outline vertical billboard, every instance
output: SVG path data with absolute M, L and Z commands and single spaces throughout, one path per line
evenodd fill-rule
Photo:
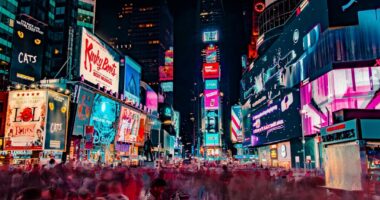
M 153 111 L 157 111 L 158 109 L 158 96 L 156 92 L 149 86 L 147 86 L 146 91 L 146 100 L 145 104 L 147 108 Z
M 13 42 L 12 59 L 10 73 L 10 80 L 16 82 L 25 84 L 29 84 L 40 80 L 41 76 L 43 61 L 44 43 L 45 45 L 44 36 L 44 29 L 45 25 L 41 22 L 36 20 L 29 16 L 25 15 L 21 15 L 17 17 L 14 26 L 14 33 Z
M 28 91 L 13 91 L 9 92 L 8 109 L 6 120 L 4 150 L 42 150 L 43 148 L 46 126 L 46 116 L 47 112 L 46 108 L 47 102 L 47 92 L 42 90 L 30 90 Z
M 205 110 L 215 110 L 219 109 L 219 90 L 204 90 Z
M 83 136 L 85 131 L 85 127 L 89 125 L 89 122 L 91 114 L 94 97 L 94 93 L 82 87 L 80 87 L 79 92 L 77 103 L 77 108 L 76 112 L 74 125 L 72 135 Z
M 242 107 L 239 105 L 235 105 L 231 107 L 231 141 L 234 143 L 243 141 L 242 128 Z
M 94 143 L 95 145 L 99 144 L 103 144 L 107 145 L 113 142 L 116 132 L 117 125 L 117 121 L 119 114 L 119 103 L 111 99 L 99 94 L 95 95 L 92 111 L 92 114 L 90 120 L 90 125 L 94 127 Z
M 140 103 L 140 90 L 141 70 L 141 66 L 132 59 L 126 55 L 125 60 L 125 73 L 124 82 L 125 80 L 124 87 L 124 96 L 129 99 L 133 100 L 135 102 Z
M 209 110 L 205 112 L 207 113 L 206 114 L 205 125 L 206 132 L 211 133 L 215 133 L 219 132 L 219 119 L 218 110 Z
M 165 51 L 165 65 L 168 66 L 173 66 L 173 60 L 174 62 L 173 55 L 174 57 L 173 53 L 173 49 L 172 46 L 169 50 Z
M 145 137 L 145 132 L 147 120 L 147 116 L 145 114 L 141 114 L 140 117 L 140 121 L 138 134 L 136 139 L 136 143 L 138 146 L 142 146 L 144 145 Z
M 82 28 L 81 42 L 80 61 L 80 75 L 83 75 L 84 79 L 94 84 L 98 84 L 102 87 L 105 87 L 115 92 L 119 92 L 119 65 L 120 57 L 111 47 L 94 35 L 88 31 L 84 28 Z
M 68 118 L 69 106 L 69 96 L 64 95 L 53 91 L 48 91 L 48 108 L 46 124 L 47 129 L 46 130 L 45 141 L 44 146 L 44 150 L 48 150 L 65 151 L 66 147 L 66 138 Z
M 172 81 L 173 79 L 173 66 L 166 65 L 168 66 L 160 66 L 159 69 L 159 80 L 162 81 Z
M 118 133 L 116 137 L 116 141 L 119 142 L 123 142 L 134 143 L 136 142 L 139 130 L 140 120 L 140 113 L 128 107 L 124 106 L 121 107 L 121 108 L 119 124 Z
M 204 51 L 205 61 L 207 63 L 214 63 L 218 62 L 219 58 L 218 60 L 218 47 L 215 45 L 210 44 Z
M 219 63 L 203 63 L 203 79 L 215 79 L 219 78 L 220 74 L 220 72 L 219 67 L 220 69 Z

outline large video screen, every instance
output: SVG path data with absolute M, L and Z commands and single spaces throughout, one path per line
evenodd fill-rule
M 162 81 L 172 81 L 173 79 L 173 66 L 166 65 L 168 66 L 160 66 L 159 69 L 159 80 Z
M 129 99 L 133 100 L 135 102 L 140 103 L 140 90 L 141 70 L 141 66 L 132 59 L 126 55 L 125 60 L 125 67 L 124 88 L 124 96 Z
M 220 134 L 216 133 L 206 133 L 204 137 L 205 137 L 204 144 L 204 146 L 220 146 Z
M 204 97 L 205 109 L 208 110 L 215 110 L 219 109 L 219 90 L 204 90 Z
M 219 63 L 203 63 L 203 78 L 206 79 L 215 79 L 219 78 L 220 74 L 220 67 Z
M 94 93 L 91 91 L 82 87 L 80 87 L 77 102 L 77 108 L 76 112 L 74 125 L 72 135 L 83 136 L 85 131 L 85 126 L 89 125 L 90 115 L 91 117 L 92 108 L 94 97 Z
M 102 87 L 105 86 L 107 90 L 111 89 L 114 93 L 119 91 L 119 65 L 120 57 L 110 46 L 88 31 L 84 28 L 82 28 L 81 42 L 80 61 L 80 75 L 83 75 L 85 80 L 89 81 L 93 84 L 98 84 Z
M 299 93 L 293 92 L 278 98 L 274 100 L 269 104 L 263 108 L 257 110 L 251 113 L 250 119 L 251 121 L 251 142 L 253 146 L 264 144 L 266 143 L 278 141 L 286 139 L 298 137 L 302 135 L 301 122 L 299 111 L 300 109 Z
M 24 15 L 19 15 L 14 23 L 14 33 L 13 42 L 12 59 L 10 73 L 10 80 L 16 82 L 25 84 L 29 84 L 40 80 L 41 76 L 43 61 L 43 57 L 45 41 L 45 35 L 44 31 L 45 25 L 41 22 L 32 18 L 32 17 Z
M 96 145 L 103 144 L 107 145 L 113 143 L 116 132 L 117 126 L 117 120 L 119 116 L 120 107 L 119 103 L 109 98 L 99 94 L 96 94 L 94 100 L 92 111 L 92 114 L 90 120 L 90 125 L 94 127 L 94 138 L 93 143 Z
M 137 140 L 138 135 L 139 131 L 140 121 L 140 113 L 137 111 L 129 107 L 123 106 L 121 108 L 119 123 L 118 133 L 116 139 L 117 142 L 122 142 L 135 143 Z
M 219 119 L 218 110 L 208 110 L 207 112 L 206 110 L 205 123 L 205 128 L 208 133 L 218 133 L 219 131 Z

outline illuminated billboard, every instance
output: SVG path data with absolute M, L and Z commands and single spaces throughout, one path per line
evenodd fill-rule
M 160 66 L 159 69 L 159 80 L 162 81 L 172 81 L 173 79 L 173 66 Z
M 116 141 L 119 142 L 123 142 L 134 143 L 136 142 L 139 130 L 140 122 L 140 113 L 133 109 L 122 105 L 121 109 L 119 123 L 118 133 L 116 137 Z
M 205 122 L 205 126 L 206 132 L 211 133 L 218 133 L 219 131 L 219 119 L 218 110 L 208 110 L 207 112 L 206 110 Z
M 168 66 L 173 66 L 173 51 L 172 46 L 169 50 L 165 51 L 165 65 Z
M 215 31 L 204 31 L 203 34 L 202 38 L 203 42 L 217 42 L 219 39 L 219 34 L 217 30 L 213 30 Z
M 207 47 L 204 51 L 204 54 L 206 63 L 214 63 L 218 62 L 219 58 L 218 60 L 218 47 L 216 45 L 212 45 L 212 44 L 208 46 Z
M 46 122 L 47 126 L 44 145 L 44 150 L 66 151 L 66 141 L 68 121 L 69 105 L 69 96 L 63 95 L 63 94 L 51 91 L 48 91 L 48 109 Z
M 231 107 L 231 141 L 234 143 L 243 141 L 242 128 L 242 118 L 243 120 L 242 113 L 242 107 L 238 105 L 235 105 Z
M 89 122 L 91 114 L 94 97 L 94 93 L 89 90 L 82 87 L 80 87 L 79 92 L 79 94 L 77 98 L 77 110 L 76 112 L 74 125 L 72 135 L 83 136 L 85 131 L 85 126 L 89 125 Z
M 9 78 L 12 81 L 25 84 L 29 84 L 40 80 L 43 62 L 43 53 L 45 43 L 44 24 L 36 20 L 29 16 L 25 15 L 20 15 L 14 22 L 14 33 L 12 49 L 12 59 Z
M 205 89 L 208 90 L 214 90 L 218 89 L 218 80 L 216 79 L 208 79 L 210 80 L 205 80 Z
M 173 82 L 162 82 L 161 85 L 162 91 L 165 92 L 173 92 Z
M 203 79 L 210 79 L 219 78 L 220 74 L 220 72 L 219 67 L 220 69 L 219 63 L 203 63 Z
M 91 33 L 84 28 L 82 28 L 81 42 L 80 61 L 80 75 L 83 75 L 84 79 L 94 84 L 98 84 L 102 87 L 104 86 L 108 91 L 109 89 L 114 92 L 118 92 L 119 88 L 119 63 L 120 59 L 118 54 L 107 44 Z
M 111 99 L 99 94 L 96 94 L 94 100 L 92 111 L 92 114 L 90 120 L 90 125 L 94 127 L 94 144 L 96 145 L 103 144 L 107 145 L 113 143 L 116 132 L 117 125 L 117 121 L 119 114 L 119 107 L 120 107 L 119 103 Z
M 220 146 L 220 134 L 216 133 L 206 133 L 204 137 L 205 137 L 204 144 L 204 146 Z
M 149 86 L 147 86 L 146 91 L 146 100 L 145 104 L 147 108 L 153 111 L 158 111 L 158 96 L 156 92 Z
M 207 110 L 215 110 L 219 109 L 219 90 L 204 90 L 204 94 L 205 108 Z
M 8 109 L 7 107 L 8 113 L 6 119 L 4 146 L 4 150 L 42 150 L 44 145 L 46 128 L 47 100 L 47 92 L 42 90 L 31 90 L 29 91 L 13 91 L 9 92 Z
M 140 121 L 138 134 L 136 139 L 136 143 L 138 146 L 142 146 L 144 145 L 145 137 L 145 132 L 147 120 L 147 116 L 144 114 L 140 114 Z
M 125 60 L 125 67 L 124 88 L 124 96 L 129 99 L 134 101 L 135 102 L 140 103 L 140 90 L 141 70 L 141 66 L 132 59 L 126 55 Z

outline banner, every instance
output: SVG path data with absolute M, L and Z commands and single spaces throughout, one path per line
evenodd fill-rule
M 159 80 L 162 81 L 172 81 L 173 79 L 173 66 L 160 66 L 159 69 Z
M 119 124 L 118 135 L 117 133 L 116 140 L 118 142 L 123 142 L 134 143 L 136 142 L 139 129 L 140 121 L 140 113 L 132 109 L 125 106 L 122 106 L 120 115 Z
M 90 125 L 94 127 L 94 141 L 93 141 L 95 145 L 100 144 L 106 144 L 104 145 L 111 144 L 114 140 L 116 132 L 117 125 L 117 121 L 119 114 L 119 103 L 111 99 L 99 94 L 96 94 L 94 100 L 91 118 L 90 119 Z
M 75 118 L 74 126 L 72 135 L 84 135 L 85 127 L 85 126 L 89 125 L 89 122 L 91 114 L 94 97 L 94 93 L 82 87 L 80 87 L 79 91 L 77 108 Z
M 51 150 L 66 151 L 66 138 L 68 118 L 69 106 L 69 96 L 64 95 L 53 91 L 48 91 L 48 103 L 47 126 L 45 141 L 44 150 Z
M 82 35 L 80 59 L 80 75 L 84 75 L 84 79 L 94 84 L 99 84 L 102 88 L 104 85 L 108 91 L 110 89 L 114 92 L 118 92 L 119 88 L 119 55 L 111 48 L 104 42 L 84 28 L 82 30 Z
M 85 129 L 85 149 L 89 150 L 93 148 L 94 132 L 94 126 L 86 126 Z
M 214 63 L 218 62 L 219 58 L 218 60 L 218 47 L 216 45 L 212 45 L 212 44 L 208 46 L 204 51 L 205 55 L 205 59 L 206 63 Z
M 234 143 L 243 141 L 242 128 L 242 110 L 241 106 L 237 105 L 231 107 L 231 141 Z
M 31 90 L 29 91 L 13 91 L 9 92 L 8 111 L 6 119 L 5 134 L 5 141 L 4 150 L 42 150 L 43 148 L 45 134 L 46 120 L 46 114 L 47 112 L 46 107 L 47 103 L 46 100 L 47 92 L 42 90 Z
M 43 55 L 45 42 L 44 39 L 45 36 L 44 33 L 45 24 L 26 15 L 19 15 L 14 23 L 14 33 L 13 42 L 12 57 L 10 73 L 10 80 L 16 82 L 25 84 L 29 84 L 40 80 L 43 61 Z
M 139 129 L 136 141 L 136 143 L 138 146 L 142 146 L 144 145 L 145 137 L 145 129 L 147 121 L 147 119 L 146 115 L 142 114 L 140 116 L 140 120 Z
M 207 111 L 206 112 L 206 119 L 205 123 L 206 127 L 206 131 L 209 133 L 215 133 L 219 132 L 219 121 L 218 110 L 209 110 Z
M 218 80 L 216 79 L 212 79 L 208 80 L 205 80 L 205 89 L 208 90 L 214 90 L 218 89 Z
M 204 90 L 205 96 L 204 95 L 205 103 L 205 109 L 208 110 L 214 110 L 219 109 L 219 91 L 217 90 Z
M 219 67 L 220 69 L 219 63 L 203 63 L 203 79 L 214 79 L 219 78 L 220 74 L 220 72 Z
M 216 133 L 206 133 L 205 135 L 205 139 L 204 146 L 220 146 L 220 134 Z
M 124 87 L 124 93 L 125 97 L 134 101 L 135 102 L 140 103 L 140 90 L 141 70 L 141 66 L 129 57 L 127 55 L 125 58 L 125 75 L 124 82 L 125 80 Z

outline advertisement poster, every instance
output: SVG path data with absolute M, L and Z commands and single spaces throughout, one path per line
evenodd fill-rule
M 216 133 L 215 134 L 207 133 L 205 135 L 205 139 L 204 146 L 219 146 L 220 144 L 220 135 Z
M 219 67 L 220 69 L 219 63 L 203 63 L 203 77 L 204 79 L 208 79 L 219 78 L 220 74 L 220 72 Z
M 129 99 L 133 100 L 135 102 L 140 103 L 140 90 L 141 70 L 141 66 L 132 59 L 126 55 L 125 60 L 125 75 L 124 82 L 125 80 L 124 87 L 124 96 Z
M 136 142 L 139 130 L 140 120 L 140 113 L 128 107 L 124 106 L 122 106 L 120 116 L 118 133 L 116 137 L 116 141 L 119 142 L 123 142 L 134 143 Z
M 82 30 L 82 35 L 80 59 L 80 75 L 83 75 L 85 80 L 89 81 L 93 84 L 98 84 L 102 87 L 104 86 L 108 90 L 112 90 L 113 92 L 117 92 L 119 88 L 119 64 L 120 56 L 110 47 L 104 42 L 88 31 L 84 27 Z
M 43 60 L 43 55 L 45 42 L 44 39 L 45 35 L 44 30 L 46 25 L 45 24 L 26 15 L 20 15 L 14 22 L 14 31 L 12 57 L 10 73 L 10 80 L 16 82 L 25 84 L 29 84 L 41 80 L 41 75 Z
M 252 144 L 253 146 L 286 139 L 293 138 L 301 136 L 301 120 L 299 112 L 300 103 L 299 98 L 299 93 L 294 92 L 284 96 L 276 99 L 272 103 L 265 107 L 251 113 Z
M 162 82 L 161 85 L 162 91 L 165 92 L 173 92 L 173 82 Z
M 136 141 L 136 144 L 140 146 L 144 146 L 143 145 L 145 141 L 145 131 L 147 120 L 147 116 L 143 114 L 140 115 L 140 120 L 139 129 Z
M 208 110 L 210 111 L 206 111 L 206 119 L 205 123 L 206 127 L 206 131 L 209 133 L 215 133 L 219 132 L 219 121 L 218 110 Z
M 69 96 L 64 95 L 53 91 L 48 91 L 48 108 L 47 119 L 46 128 L 47 126 L 46 132 L 44 150 L 50 150 L 65 151 L 66 147 L 66 138 L 68 118 L 69 106 Z
M 173 52 L 172 46 L 169 50 L 165 51 L 165 65 L 168 66 L 173 66 L 173 55 L 174 57 Z
M 202 36 L 203 42 L 217 42 L 219 38 L 218 31 L 216 30 L 214 31 L 207 31 L 203 32 L 203 38 Z
M 217 90 L 204 90 L 205 96 L 204 95 L 205 103 L 205 109 L 208 110 L 214 110 L 219 109 L 219 91 Z
M 81 135 L 83 136 L 85 130 L 85 126 L 89 125 L 89 122 L 91 114 L 92 106 L 94 98 L 94 93 L 91 92 L 91 91 L 81 87 L 79 90 L 77 109 L 75 119 L 73 130 L 73 135 L 77 135 L 77 136 Z
M 85 149 L 89 150 L 93 148 L 94 132 L 94 126 L 86 126 L 85 129 Z
M 214 90 L 218 89 L 218 80 L 214 79 L 210 79 L 212 80 L 205 80 L 205 89 L 208 90 Z
M 158 109 L 158 97 L 157 93 L 152 89 L 153 88 L 147 87 L 146 94 L 146 106 L 149 110 L 153 111 L 157 111 Z
M 93 142 L 95 145 L 100 144 L 108 144 L 113 143 L 116 132 L 117 125 L 117 121 L 119 114 L 119 103 L 111 99 L 96 93 L 94 100 L 92 111 L 92 114 L 90 120 L 90 125 L 94 127 L 94 140 Z
M 3 108 L 8 104 L 8 92 L 0 92 L 0 102 L 1 102 L 3 107 L 0 110 L 0 137 L 4 137 L 5 130 L 5 126 L 7 113 L 7 109 Z M 1 138 L 0 140 L 2 140 Z
M 218 49 L 216 45 L 209 45 L 205 50 L 205 59 L 206 63 L 214 63 L 218 62 Z
M 159 69 L 159 80 L 162 81 L 172 81 L 173 79 L 173 66 L 160 66 Z
M 29 91 L 13 91 L 9 92 L 8 111 L 6 119 L 5 134 L 5 139 L 4 150 L 42 150 L 43 148 L 45 133 L 46 124 L 47 102 L 47 92 L 42 90 L 31 90 Z

